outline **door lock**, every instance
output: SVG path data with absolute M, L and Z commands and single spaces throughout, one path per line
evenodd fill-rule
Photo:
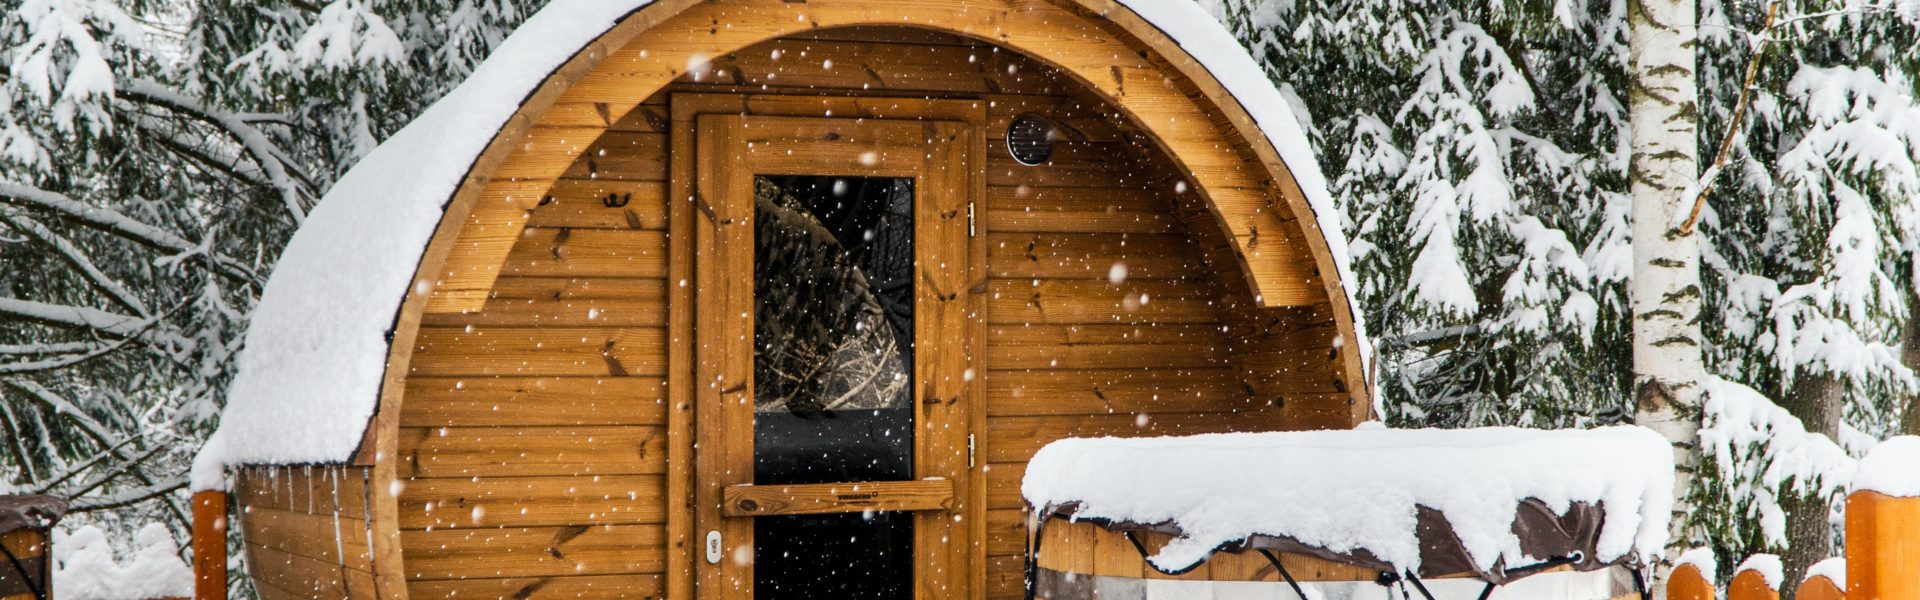
M 709 564 L 718 564 L 721 560 L 723 552 L 723 545 L 721 532 L 717 530 L 711 530 L 706 534 L 705 547 L 705 556 Z

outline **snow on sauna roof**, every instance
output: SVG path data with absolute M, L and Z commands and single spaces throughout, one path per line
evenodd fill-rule
M 1046 445 L 1030 462 L 1021 488 L 1026 501 L 1046 513 L 1070 505 L 1072 518 L 1174 528 L 1181 535 L 1149 559 L 1160 568 L 1174 571 L 1202 561 L 1217 547 L 1258 537 L 1277 538 L 1347 556 L 1364 552 L 1400 572 L 1419 572 L 1424 551 L 1418 535 L 1420 506 L 1442 514 L 1478 573 L 1495 573 L 1553 557 L 1525 555 L 1514 522 L 1523 502 L 1535 500 L 1556 514 L 1568 514 L 1577 502 L 1605 509 L 1589 558 L 1602 563 L 1656 557 L 1666 543 L 1673 498 L 1673 462 L 1669 443 L 1653 431 L 1633 426 L 1550 431 L 1509 428 L 1396 430 L 1377 427 L 1348 431 L 1209 434 L 1185 437 L 1068 439 Z
M 556 0 L 527 20 L 463 83 L 366 156 L 327 192 L 289 243 L 256 306 L 219 430 L 201 457 L 195 487 L 213 486 L 221 465 L 343 462 L 352 456 L 375 409 L 388 355 L 387 337 L 427 245 L 449 201 L 475 160 L 534 89 L 577 51 L 652 0 Z M 1121 0 L 1124 4 L 1168 35 L 1209 71 L 1258 123 L 1310 201 L 1347 289 L 1356 289 L 1332 200 L 1298 119 L 1258 65 L 1208 13 L 1187 1 Z

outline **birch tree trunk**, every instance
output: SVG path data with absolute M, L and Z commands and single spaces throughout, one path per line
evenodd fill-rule
M 1698 177 L 1696 60 L 1696 7 L 1693 0 L 1636 0 L 1630 3 L 1630 102 L 1633 271 L 1630 282 L 1633 317 L 1633 357 L 1636 422 L 1657 431 L 1672 442 L 1675 454 L 1676 478 L 1672 546 L 1683 545 L 1682 530 L 1695 465 L 1704 369 L 1698 317 L 1701 299 L 1698 235 L 1682 234 L 1678 226 L 1692 202 L 1691 194 Z

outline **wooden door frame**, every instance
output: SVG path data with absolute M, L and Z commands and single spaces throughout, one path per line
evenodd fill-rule
M 976 363 L 984 346 L 985 241 L 984 215 L 986 150 L 984 101 L 882 97 L 703 94 L 675 94 L 671 96 L 669 246 L 670 290 L 668 455 L 667 578 L 678 579 L 701 598 L 740 597 L 731 590 L 751 590 L 751 580 L 738 587 L 733 579 L 751 571 L 708 567 L 704 555 L 705 522 L 721 520 L 721 495 L 726 473 L 702 473 L 693 447 L 696 439 L 726 431 L 751 438 L 751 426 L 695 417 L 702 405 L 719 402 L 722 394 L 750 393 L 750 367 L 743 373 L 718 373 L 719 363 L 751 366 L 751 358 L 704 362 L 699 340 L 715 338 L 698 332 L 720 330 L 725 337 L 751 336 L 751 320 L 725 319 L 702 306 L 721 304 L 713 297 L 730 293 L 725 286 L 700 286 L 721 272 L 707 269 L 745 269 L 746 298 L 751 299 L 751 251 L 726 253 L 747 258 L 738 264 L 720 265 L 710 242 L 722 238 L 751 245 L 751 229 L 719 225 L 740 216 L 723 213 L 701 195 L 699 154 L 706 134 L 696 125 L 704 116 L 731 115 L 730 119 L 808 118 L 814 123 L 852 129 L 904 131 L 903 124 L 919 123 L 920 151 L 874 160 L 872 175 L 916 174 L 916 238 L 924 234 L 920 205 L 930 185 L 950 191 L 948 206 L 934 217 L 953 223 L 941 231 L 969 238 L 956 243 L 966 247 L 966 269 L 928 269 L 916 264 L 916 286 L 946 299 L 934 309 L 917 297 L 916 329 L 938 318 L 942 330 L 966 332 L 961 352 L 930 356 L 916 370 L 916 477 L 946 472 L 954 485 L 951 509 L 926 513 L 915 519 L 916 552 L 928 561 L 916 566 L 916 597 L 984 598 L 985 550 L 985 485 L 978 443 L 984 439 L 984 389 Z M 928 162 L 941 154 L 926 141 L 940 135 L 958 167 L 936 168 Z M 964 431 L 928 429 L 925 422 L 966 423 Z M 751 520 L 739 519 L 731 529 L 751 531 Z M 748 538 L 729 531 L 727 547 Z M 830 174 L 860 175 L 843 167 Z

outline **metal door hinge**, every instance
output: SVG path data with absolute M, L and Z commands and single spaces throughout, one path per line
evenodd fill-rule
M 970 201 L 967 206 L 967 211 L 968 231 L 969 237 L 973 237 L 977 236 L 976 221 L 975 203 Z
M 976 465 L 976 443 L 974 434 L 969 434 L 967 438 L 967 452 L 968 468 L 974 468 Z

